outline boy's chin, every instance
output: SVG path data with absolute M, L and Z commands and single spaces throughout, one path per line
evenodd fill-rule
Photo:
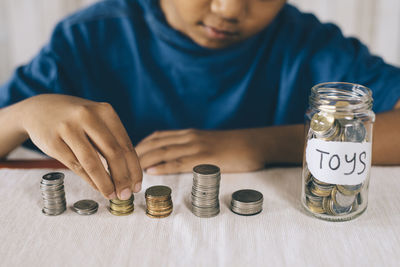
M 192 40 L 200 46 L 210 49 L 216 49 L 214 50 L 226 48 L 239 42 L 239 40 L 216 40 L 205 38 L 191 38 Z

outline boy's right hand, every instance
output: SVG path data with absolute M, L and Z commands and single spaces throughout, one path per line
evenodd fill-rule
M 100 103 L 65 95 L 50 94 L 35 96 L 18 103 L 18 109 L 21 115 L 21 126 L 31 139 L 35 145 L 48 155 L 58 160 L 84 179 L 93 187 L 98 190 L 108 199 L 128 199 L 133 192 L 137 192 L 141 190 L 142 172 L 138 158 L 130 139 L 115 110 L 107 103 Z M 106 159 L 110 173 L 109 175 L 102 163 L 98 153 Z

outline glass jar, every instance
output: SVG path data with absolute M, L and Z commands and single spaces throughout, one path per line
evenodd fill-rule
M 372 110 L 372 94 L 369 89 L 361 85 L 349 83 L 334 82 L 319 84 L 312 88 L 309 100 L 309 107 L 306 113 L 306 133 L 305 148 L 303 160 L 302 187 L 302 193 L 301 202 L 306 211 L 317 218 L 332 221 L 346 221 L 357 217 L 366 210 L 368 201 L 368 192 L 371 164 L 372 140 L 373 124 L 376 116 Z

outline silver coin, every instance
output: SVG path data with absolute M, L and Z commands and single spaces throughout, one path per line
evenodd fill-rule
M 339 206 L 344 207 L 348 207 L 352 205 L 353 205 L 354 201 L 355 201 L 356 197 L 355 195 L 351 196 L 343 195 L 345 194 L 340 193 L 340 191 L 335 190 L 334 193 L 333 198 L 334 200 Z
M 195 175 L 212 175 L 219 174 L 220 172 L 220 168 L 217 166 L 209 164 L 200 164 L 202 165 L 198 165 L 193 168 L 193 171 Z
M 233 193 L 232 195 L 232 199 L 233 199 L 240 202 L 247 203 L 255 202 L 263 199 L 263 194 L 255 190 L 249 189 L 242 189 L 244 190 L 239 190 Z
M 41 182 L 43 184 L 55 184 L 62 183 L 64 178 L 64 174 L 59 172 L 54 172 L 50 173 L 43 175 Z
M 343 207 L 336 205 L 331 199 L 329 203 L 330 207 L 330 211 L 331 211 L 333 215 L 339 216 L 340 215 L 344 215 L 350 213 L 352 210 L 352 206 L 347 207 Z
M 81 212 L 97 210 L 99 206 L 97 202 L 92 200 L 85 199 L 83 200 L 78 201 L 73 204 L 73 209 L 77 212 Z
M 354 120 L 350 121 L 346 121 L 346 123 L 344 126 L 342 136 L 342 140 L 346 142 L 362 142 L 365 140 L 366 134 L 366 129 L 363 124 L 363 123 L 357 120 Z
M 235 192 L 232 194 L 231 207 L 231 211 L 239 215 L 255 215 L 261 212 L 262 211 L 263 199 L 263 194 L 255 190 L 249 189 L 242 189 L 244 190 L 239 190 Z

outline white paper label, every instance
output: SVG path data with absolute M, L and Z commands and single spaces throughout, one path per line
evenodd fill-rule
M 326 141 L 318 139 L 310 139 L 307 144 L 306 153 L 306 160 L 308 168 L 313 176 L 320 181 L 332 184 L 351 185 L 356 185 L 364 182 L 366 179 L 369 173 L 371 165 L 371 152 L 372 146 L 370 142 L 357 143 L 349 142 L 340 142 Z

